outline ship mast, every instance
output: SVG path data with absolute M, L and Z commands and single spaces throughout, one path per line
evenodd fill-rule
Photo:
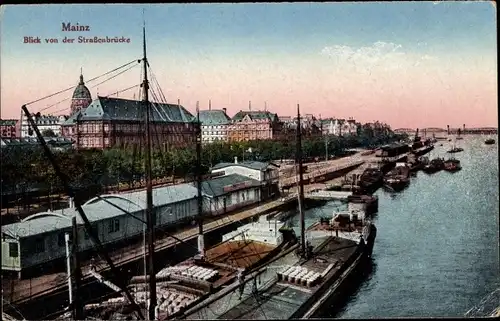
M 197 116 L 195 133 L 196 135 L 196 170 L 197 192 L 198 218 L 198 249 L 200 257 L 203 261 L 205 253 L 203 228 L 203 209 L 202 186 L 202 181 L 201 158 L 201 144 L 202 140 L 201 133 L 201 126 L 199 108 L 199 102 L 197 102 L 196 109 Z
M 143 54 L 144 76 L 143 82 L 142 84 L 144 96 L 143 101 L 145 114 L 146 144 L 145 163 L 146 185 L 146 217 L 148 236 L 148 248 L 149 258 L 148 262 L 149 288 L 149 306 L 148 310 L 149 320 L 156 320 L 156 315 L 155 310 L 157 302 L 156 295 L 156 282 L 154 264 L 154 232 L 155 216 L 153 212 L 153 207 L 151 161 L 151 139 L 150 116 L 150 103 L 148 97 L 148 91 L 149 87 L 147 75 L 147 65 L 148 65 L 146 53 L 145 23 L 144 21 L 143 30 Z
M 305 218 L 303 208 L 304 193 L 303 182 L 303 175 L 302 152 L 301 122 L 300 109 L 299 104 L 297 104 L 297 128 L 296 145 L 296 164 L 298 164 L 299 179 L 298 190 L 298 203 L 300 219 L 301 241 L 301 253 L 302 257 L 307 257 L 306 251 L 305 228 Z

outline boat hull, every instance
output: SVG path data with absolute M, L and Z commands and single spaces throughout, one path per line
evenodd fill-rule
M 446 164 L 444 170 L 448 172 L 456 172 L 461 170 L 462 168 L 458 165 L 450 165 L 446 166 Z
M 463 151 L 463 149 L 461 148 L 455 148 L 457 149 L 452 149 L 447 151 L 447 153 L 458 153 Z
M 386 182 L 383 186 L 391 190 L 397 191 L 401 191 L 409 185 L 409 180 L 398 180 L 396 181 L 390 182 Z
M 304 313 L 296 313 L 290 318 L 317 318 L 327 316 L 329 309 L 343 298 L 343 294 L 347 292 L 349 288 L 354 282 L 350 282 L 361 273 L 370 261 L 372 256 L 374 243 L 377 233 L 375 225 L 370 223 L 369 225 L 365 227 L 363 235 L 365 236 L 366 242 L 363 244 L 358 244 L 357 253 L 352 258 L 351 262 L 347 264 L 342 273 L 337 278 L 334 274 L 324 284 L 322 288 L 315 293 L 315 300 L 310 303 L 310 307 L 303 306 L 298 310 L 307 311 Z

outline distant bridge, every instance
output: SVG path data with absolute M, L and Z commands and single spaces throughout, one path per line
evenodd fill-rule
M 498 128 L 492 127 L 468 128 L 466 126 L 465 130 L 462 128 L 450 128 L 450 134 L 458 134 L 458 130 L 460 129 L 461 134 L 498 134 Z M 427 133 L 425 134 L 434 133 L 447 133 L 447 129 L 443 128 L 438 128 L 433 127 L 429 128 L 419 128 L 419 133 Z M 417 129 L 407 128 L 399 128 L 394 130 L 394 132 L 399 133 L 415 133 Z

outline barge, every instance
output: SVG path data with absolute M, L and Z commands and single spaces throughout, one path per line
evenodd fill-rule
M 361 175 L 358 182 L 358 186 L 359 186 L 361 191 L 368 193 L 372 193 L 382 185 L 383 181 L 384 174 L 379 168 L 379 167 L 374 164 L 368 164 L 372 166 L 365 169 L 365 170 Z
M 308 230 L 311 242 L 318 244 L 311 252 L 309 258 L 300 260 L 297 264 L 283 267 L 281 271 L 277 272 L 273 280 L 223 313 L 212 317 L 219 319 L 285 319 L 308 318 L 320 317 L 326 314 L 330 306 L 340 299 L 340 295 L 371 257 L 373 246 L 377 231 L 375 225 L 366 221 L 361 217 L 355 218 L 351 212 L 351 217 L 345 217 L 345 214 L 336 215 L 330 222 L 322 220 L 311 226 Z M 199 318 L 200 314 L 186 316 L 187 319 Z
M 174 266 L 166 267 L 156 274 L 157 284 L 157 318 L 162 320 L 175 319 L 185 311 L 205 300 L 238 279 L 245 276 L 252 268 L 263 265 L 266 261 L 290 248 L 296 241 L 293 231 L 284 229 L 284 223 L 275 220 L 269 221 L 263 216 L 259 221 L 244 225 L 234 231 L 223 236 L 223 241 L 205 252 L 205 257 L 195 256 Z M 132 317 L 124 311 L 132 312 L 126 299 L 120 296 L 116 296 L 106 301 L 94 304 L 90 304 L 85 307 L 86 315 L 105 320 L 120 317 Z M 130 282 L 129 288 L 136 302 L 143 307 L 149 307 L 147 280 L 146 276 L 135 276 Z
M 390 171 L 384 178 L 384 186 L 394 191 L 400 191 L 409 185 L 410 181 L 410 168 L 404 163 L 398 163 L 393 170 Z

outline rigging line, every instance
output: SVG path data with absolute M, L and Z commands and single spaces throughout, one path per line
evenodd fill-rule
M 135 84 L 137 85 L 134 85 L 125 89 L 120 90 L 116 92 L 103 96 L 101 97 L 107 97 L 121 93 L 127 91 L 136 87 L 140 86 L 140 84 Z
M 154 90 L 154 88 L 151 88 L 151 92 L 154 98 L 155 102 L 152 102 L 152 103 L 157 105 L 158 106 L 160 105 L 161 101 L 158 96 Z M 163 116 L 162 113 L 159 112 L 157 107 L 154 105 L 153 105 L 156 109 L 160 116 L 162 117 L 164 121 L 168 121 Z M 169 116 L 167 112 L 164 113 L 168 120 L 169 121 L 171 122 L 173 121 Z M 168 104 L 165 103 L 161 105 L 163 105 L 169 108 Z M 153 85 L 154 87 L 154 81 L 152 81 Z M 160 103 L 157 102 L 160 101 Z M 162 111 L 164 110 L 162 109 L 161 109 Z
M 35 132 L 38 139 L 57 176 L 61 180 L 66 193 L 69 197 L 73 197 L 76 209 L 80 217 L 84 223 L 85 230 L 89 235 L 92 241 L 105 258 L 110 268 L 111 272 L 117 275 L 119 274 L 117 269 L 110 257 L 107 254 L 95 230 L 92 226 L 80 204 L 80 200 L 77 193 L 75 191 L 70 185 L 68 176 L 64 173 L 62 171 L 55 157 L 50 150 L 42 136 L 32 116 L 25 105 L 23 105 L 22 109 Z M 122 283 L 120 282 L 119 286 L 125 293 L 128 299 L 137 311 L 141 319 L 143 319 L 142 312 L 135 302 L 130 293 Z
M 252 286 L 251 293 L 254 297 L 256 301 L 259 308 L 260 308 L 265 320 L 267 320 L 268 319 L 266 314 L 263 308 L 262 307 L 261 301 L 259 298 L 259 294 L 258 290 L 256 286 L 256 281 L 254 278 L 254 282 L 252 282 Z M 254 277 L 256 278 L 257 276 Z
M 39 111 L 43 111 L 46 110 L 63 102 L 69 100 L 73 98 L 71 97 L 67 97 L 69 98 L 66 98 L 53 104 L 46 107 Z M 70 109 L 68 108 L 70 107 L 66 108 L 66 109 Z M 54 113 L 57 112 L 56 110 Z
M 14 311 L 16 311 L 17 312 L 19 316 L 21 316 L 23 320 L 27 320 L 26 319 L 18 309 L 12 304 L 8 301 L 2 297 L 2 300 L 14 309 Z
M 25 104 L 27 106 L 32 104 L 43 100 L 57 95 L 75 88 L 77 86 L 72 86 L 68 88 L 52 94 L 46 96 L 33 101 L 29 102 Z M 99 76 L 93 78 L 87 81 L 87 83 L 99 78 L 110 73 L 129 65 L 134 62 L 139 61 L 135 59 L 134 60 L 130 62 L 112 70 L 106 73 Z M 46 109 L 43 109 L 39 111 L 42 111 Z
M 156 111 L 163 120 L 164 121 L 166 122 L 167 121 L 160 112 L 158 107 L 158 103 L 151 101 L 150 103 L 151 105 Z M 154 100 L 158 100 L 156 95 L 154 91 L 152 89 L 151 91 L 152 97 Z
M 165 103 L 167 103 L 167 102 L 164 96 L 158 81 L 155 75 L 152 71 L 152 69 L 148 62 L 147 61 L 151 77 L 152 80 L 154 81 L 158 88 L 160 95 L 164 100 Z
M 158 89 L 160 96 L 165 104 L 167 103 L 167 100 L 165 96 L 157 79 L 155 75 L 153 74 L 152 74 L 157 87 L 158 87 Z
M 138 59 L 135 59 L 130 62 L 123 65 L 105 73 L 101 75 L 88 80 L 87 79 L 87 83 L 97 79 L 111 73 L 127 66 L 137 61 L 139 64 L 142 60 L 143 59 L 136 60 Z
M 59 109 L 52 112 L 56 117 L 57 115 L 57 113 L 69 110 L 71 109 L 71 107 L 67 107 L 65 108 Z
M 155 77 L 154 76 L 153 72 L 149 68 L 151 82 L 154 87 L 157 87 L 155 88 L 151 88 L 153 92 L 153 90 L 158 90 L 158 84 Z M 159 101 L 161 101 L 160 99 Z
M 165 103 L 167 103 L 167 100 L 165 94 L 164 94 L 162 89 L 160 85 L 158 80 L 157 79 L 155 75 L 154 77 L 155 81 L 158 87 L 158 89 L 162 98 Z
M 120 75 L 128 71 L 137 66 L 138 65 L 133 65 L 128 68 L 114 75 L 99 83 L 95 85 L 91 86 L 91 88 L 94 88 L 114 78 L 115 78 Z

